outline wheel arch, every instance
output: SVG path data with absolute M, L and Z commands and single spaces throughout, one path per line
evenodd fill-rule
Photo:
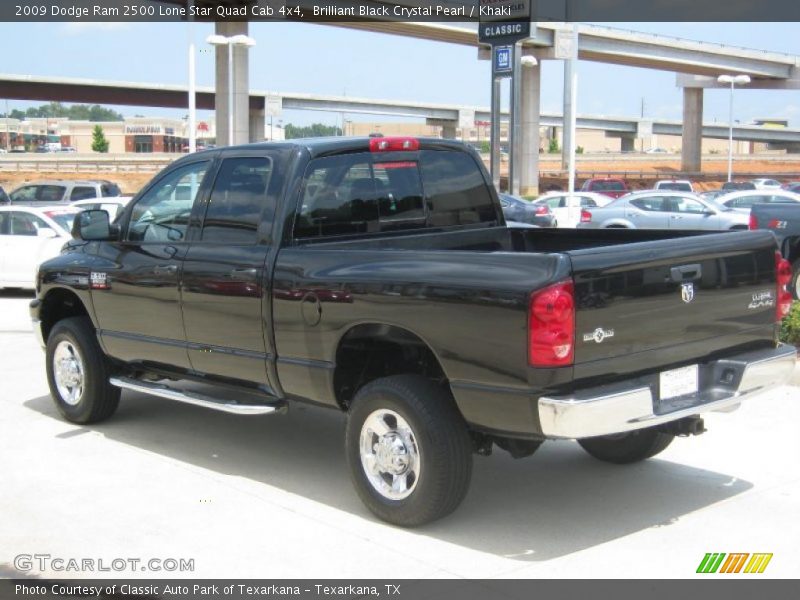
M 56 287 L 49 290 L 42 299 L 39 315 L 42 338 L 46 341 L 54 325 L 65 318 L 80 316 L 88 316 L 94 324 L 91 313 L 84 302 L 77 293 L 70 289 L 62 287 Z
M 357 391 L 367 383 L 381 377 L 403 374 L 417 374 L 438 382 L 450 391 L 448 380 L 442 361 L 431 345 L 420 335 L 402 326 L 379 322 L 363 322 L 351 326 L 340 338 L 336 347 L 333 383 L 336 402 L 343 410 L 347 410 L 352 399 Z

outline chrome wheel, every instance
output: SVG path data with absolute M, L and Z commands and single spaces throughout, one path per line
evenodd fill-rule
M 85 383 L 83 360 L 74 345 L 68 341 L 61 341 L 57 346 L 54 352 L 52 365 L 54 378 L 58 392 L 65 403 L 71 406 L 77 405 L 82 397 Z
M 408 497 L 414 490 L 418 482 L 420 473 L 420 457 L 416 437 L 407 421 L 393 410 L 381 409 L 373 412 L 364 420 L 360 435 L 360 456 L 363 469 L 371 486 L 386 499 L 401 500 Z

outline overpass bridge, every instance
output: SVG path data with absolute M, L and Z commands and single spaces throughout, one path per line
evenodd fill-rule
M 188 108 L 188 86 L 182 85 L 85 79 L 77 78 L 0 74 L 0 88 L 8 99 L 94 103 L 171 108 Z M 365 114 L 420 118 L 432 123 L 443 124 L 445 134 L 455 135 L 456 125 L 462 113 L 474 114 L 476 120 L 488 120 L 491 114 L 488 107 L 301 93 L 251 90 L 249 94 L 250 141 L 257 141 L 265 138 L 263 114 L 267 95 L 280 96 L 283 109 Z M 641 118 L 636 117 L 594 115 L 578 115 L 577 128 L 605 131 L 610 137 L 633 139 L 640 135 Z M 735 125 L 733 134 L 736 140 L 777 144 L 800 144 L 800 130 L 743 125 Z M 652 120 L 652 133 L 667 135 L 681 135 L 683 126 L 680 121 Z M 197 92 L 197 106 L 201 109 L 213 110 L 215 105 L 215 90 L 211 87 L 198 87 Z M 728 124 L 703 124 L 702 138 L 728 139 Z M 563 114 L 542 112 L 539 116 L 540 126 L 563 127 Z
M 705 129 L 702 121 L 704 88 L 718 86 L 716 76 L 727 73 L 746 74 L 753 80 L 747 88 L 780 89 L 800 89 L 800 58 L 796 56 L 591 25 L 580 24 L 578 28 L 577 59 L 676 72 L 678 85 L 684 89 L 682 128 L 682 170 L 695 173 L 701 169 L 701 144 Z M 540 115 L 541 61 L 556 60 L 559 41 L 573 28 L 565 23 L 538 22 L 534 37 L 522 43 L 523 53 L 537 57 L 539 65 L 522 69 L 521 94 L 522 109 L 521 184 L 523 193 L 536 193 L 538 186 L 539 125 L 546 123 L 547 115 Z M 489 59 L 488 49 L 478 44 L 477 23 L 379 22 L 323 23 L 327 25 L 477 47 L 478 59 Z M 236 47 L 233 51 L 234 86 L 233 95 L 235 120 L 232 135 L 233 143 L 240 143 L 263 136 L 263 100 L 249 92 L 248 48 Z M 228 74 L 227 47 L 216 46 L 216 92 L 201 91 L 198 95 L 198 106 L 217 110 L 218 137 L 228 140 Z M 408 115 L 440 120 L 447 132 L 454 131 L 456 110 L 406 107 L 409 112 L 440 112 L 436 117 L 419 114 Z M 216 34 L 227 36 L 248 33 L 249 22 L 227 22 L 215 23 Z M 174 89 L 154 90 L 153 102 L 163 102 L 162 106 L 186 106 L 186 102 L 174 99 Z M 327 104 L 323 99 L 286 97 L 283 107 L 315 109 L 309 106 L 315 102 L 318 107 Z M 94 102 L 123 103 L 113 100 L 123 92 L 106 89 L 103 96 L 93 98 Z M 564 114 L 569 121 L 571 106 L 568 90 L 565 85 Z M 675 124 L 653 126 L 654 133 L 674 131 Z M 174 4 L 201 3 L 206 0 L 160 0 Z M 625 123 L 619 133 L 630 135 L 633 124 Z M 349 113 L 343 101 L 340 108 L 315 108 Z M 739 136 L 758 134 L 739 127 Z M 565 135 L 565 150 L 575 142 Z M 28 89 L 34 90 L 35 82 L 30 82 Z M 369 112 L 362 105 L 357 112 Z M 64 97 L 64 101 L 84 101 Z M 61 89 L 66 97 L 71 92 Z M 792 136 L 783 130 L 780 135 Z M 255 0 L 235 0 L 239 3 Z

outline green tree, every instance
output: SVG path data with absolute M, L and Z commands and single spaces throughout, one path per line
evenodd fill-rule
M 284 129 L 284 134 L 286 139 L 292 139 L 314 137 L 337 136 L 342 135 L 341 129 L 335 126 L 330 126 L 320 123 L 315 123 L 309 126 L 296 126 L 292 124 L 287 124 Z
M 548 153 L 552 154 L 556 154 L 560 152 L 559 144 L 557 138 L 552 138 L 549 142 L 548 149 Z
M 109 148 L 109 143 L 105 136 L 102 127 L 99 125 L 95 125 L 92 136 L 92 150 L 96 152 L 107 153 Z
M 122 121 L 124 118 L 122 114 L 115 111 L 99 105 L 91 105 L 75 104 L 70 106 L 66 106 L 58 102 L 50 102 L 50 103 L 34 107 L 30 107 L 23 111 L 17 109 L 11 110 L 8 117 L 21 120 L 28 118 L 68 118 L 74 120 L 87 120 L 95 122 L 102 121 Z

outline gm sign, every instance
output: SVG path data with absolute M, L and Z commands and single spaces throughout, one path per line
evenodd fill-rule
M 492 45 L 513 43 L 531 37 L 531 22 L 535 0 L 480 0 L 479 11 L 479 42 Z

